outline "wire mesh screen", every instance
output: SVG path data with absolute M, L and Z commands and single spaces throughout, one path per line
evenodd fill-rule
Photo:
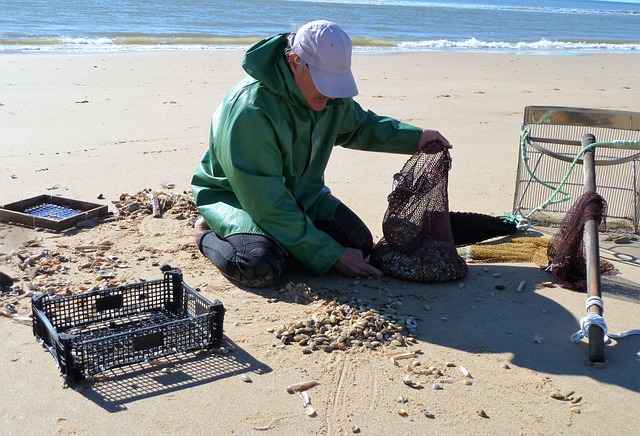
M 528 217 L 532 223 L 546 225 L 559 225 L 567 212 L 584 191 L 584 178 L 582 160 L 578 159 L 572 172 L 572 164 L 583 148 L 581 140 L 584 135 L 593 134 L 597 142 L 626 141 L 622 144 L 595 147 L 594 153 L 596 164 L 596 180 L 597 192 L 608 202 L 607 229 L 612 230 L 637 232 L 640 224 L 640 146 L 640 113 L 617 111 L 554 107 L 528 106 L 525 110 L 522 128 L 527 134 L 520 148 L 514 200 L 514 213 Z M 565 182 L 558 194 L 542 210 L 536 210 L 548 201 L 556 188 L 560 186 L 566 176 Z M 566 202 L 559 200 L 570 197 Z

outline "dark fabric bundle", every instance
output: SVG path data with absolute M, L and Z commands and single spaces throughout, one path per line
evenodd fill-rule
M 483 241 L 500 236 L 506 236 L 515 233 L 517 229 L 516 223 L 505 218 L 470 212 L 450 212 L 450 217 L 454 242 L 456 246 L 468 245 Z
M 560 229 L 550 242 L 547 253 L 550 262 L 549 269 L 555 281 L 562 286 L 573 291 L 586 292 L 587 288 L 586 279 L 587 275 L 585 249 L 583 238 L 584 229 L 586 222 L 593 219 L 600 226 L 604 227 L 607 205 L 605 200 L 598 194 L 594 192 L 587 192 L 582 195 L 570 209 L 562 222 Z M 601 272 L 604 266 L 601 264 Z
M 451 167 L 451 158 L 447 149 L 437 154 L 429 154 L 419 151 L 409 158 L 400 172 L 394 176 L 394 188 L 388 198 L 389 205 L 384 217 L 382 226 L 384 236 L 376 245 L 371 253 L 370 262 L 386 274 L 403 279 L 421 282 L 441 282 L 463 278 L 468 272 L 466 263 L 457 253 L 453 239 L 448 204 L 448 173 Z

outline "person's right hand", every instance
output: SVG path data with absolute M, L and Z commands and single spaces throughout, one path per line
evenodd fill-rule
M 346 247 L 345 250 L 340 258 L 333 267 L 341 274 L 350 277 L 356 277 L 381 276 L 384 274 L 380 270 L 365 262 L 362 251 L 358 249 Z
M 437 130 L 423 129 L 419 144 L 418 149 L 428 154 L 435 154 L 440 152 L 446 149 L 450 149 L 454 146 Z

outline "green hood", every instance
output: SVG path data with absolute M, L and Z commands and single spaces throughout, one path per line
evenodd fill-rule
M 248 75 L 259 81 L 268 89 L 275 94 L 287 94 L 287 83 L 291 74 L 281 60 L 284 60 L 284 53 L 287 43 L 287 34 L 281 34 L 276 37 L 264 39 L 254 44 L 248 49 L 241 65 Z

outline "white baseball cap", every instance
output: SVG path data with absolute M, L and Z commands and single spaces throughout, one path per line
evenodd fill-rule
M 339 26 L 332 22 L 324 20 L 317 20 L 305 24 L 289 37 L 292 51 L 304 62 L 308 65 L 314 83 L 319 92 L 328 97 L 337 98 L 352 97 L 358 95 L 358 90 L 351 69 L 352 44 L 350 38 Z

